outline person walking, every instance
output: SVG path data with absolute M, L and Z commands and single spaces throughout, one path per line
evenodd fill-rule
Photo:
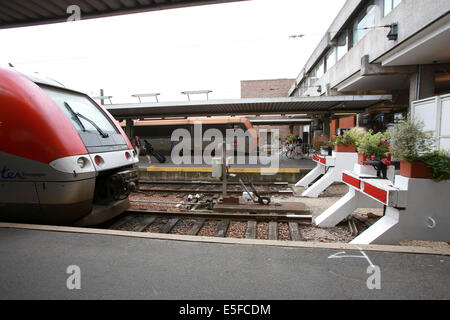
M 139 137 L 140 136 L 135 136 L 134 143 L 134 148 L 136 152 L 137 157 L 139 157 L 140 153 L 140 149 L 142 145 L 141 144 Z
M 152 163 L 151 160 L 151 155 L 153 151 L 153 148 L 151 144 L 146 140 L 144 140 L 144 143 L 145 153 L 148 160 L 149 165 L 150 164 Z

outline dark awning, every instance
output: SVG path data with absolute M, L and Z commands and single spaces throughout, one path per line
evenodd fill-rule
M 243 115 L 280 114 L 307 114 L 355 112 L 362 112 L 367 108 L 381 102 L 393 100 L 391 95 L 356 95 L 354 96 L 334 96 L 283 98 L 238 99 L 234 100 L 216 100 L 194 101 L 170 102 L 131 104 L 122 104 L 104 105 L 112 115 L 119 119 L 134 118 L 132 119 L 145 118 L 178 117 L 196 116 Z
M 74 5 L 79 6 L 82 19 L 87 19 L 134 13 L 183 7 L 190 6 L 240 1 L 246 0 L 72 0 L 68 1 L 62 0 L 0 0 L 0 29 L 5 28 L 17 27 L 59 22 L 65 22 L 72 14 L 66 12 L 69 6 Z

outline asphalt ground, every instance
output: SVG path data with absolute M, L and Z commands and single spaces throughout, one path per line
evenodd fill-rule
M 167 299 L 171 300 L 238 299 L 264 300 L 336 299 L 450 299 L 450 255 L 443 255 L 334 249 L 307 247 L 303 248 L 262 245 L 216 243 L 141 238 L 112 235 L 88 234 L 8 228 L 0 228 L 0 299 Z M 80 289 L 74 288 L 79 283 Z

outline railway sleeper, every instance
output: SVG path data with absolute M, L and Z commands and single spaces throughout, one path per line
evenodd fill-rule
M 172 218 L 174 219 L 170 219 L 159 231 L 159 233 L 169 233 L 173 228 L 179 220 L 178 218 Z
M 220 221 L 217 227 L 214 237 L 225 237 L 227 231 L 230 223 L 230 220 L 224 220 Z

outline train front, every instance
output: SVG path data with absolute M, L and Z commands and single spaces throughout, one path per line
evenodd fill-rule
M 99 224 L 120 214 L 129 208 L 128 196 L 138 185 L 137 169 L 139 160 L 128 138 L 111 115 L 88 96 L 82 93 L 66 89 L 55 81 L 27 74 L 20 74 L 14 70 L 0 69 L 0 142 L 0 217 L 0 221 L 15 221 L 20 222 L 83 226 Z

